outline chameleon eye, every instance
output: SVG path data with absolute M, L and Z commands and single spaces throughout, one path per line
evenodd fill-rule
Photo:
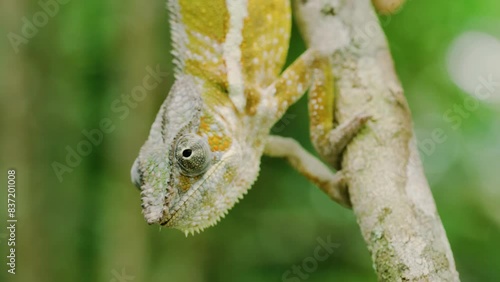
M 211 157 L 211 152 L 207 142 L 199 136 L 190 134 L 180 137 L 176 145 L 175 154 L 177 162 L 181 170 L 181 173 L 187 176 L 196 176 L 203 173 L 207 170 L 210 163 Z
M 190 149 L 184 149 L 182 152 L 182 156 L 185 158 L 189 158 L 191 156 L 192 152 L 192 150 Z

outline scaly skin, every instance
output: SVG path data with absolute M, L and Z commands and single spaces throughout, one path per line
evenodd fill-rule
M 175 75 L 176 81 L 153 123 L 149 136 L 132 168 L 132 180 L 141 191 L 143 214 L 149 224 L 158 224 L 179 229 L 189 234 L 217 223 L 249 189 L 258 176 L 261 156 L 265 153 L 276 157 L 286 157 L 295 168 L 315 183 L 335 200 L 348 207 L 349 203 L 341 175 L 335 175 L 292 140 L 279 137 L 269 137 L 270 129 L 293 103 L 312 85 L 309 105 L 311 120 L 311 137 L 316 146 L 326 159 L 336 158 L 346 144 L 366 121 L 366 117 L 361 116 L 345 125 L 346 130 L 336 133 L 333 144 L 330 135 L 333 131 L 333 81 L 327 59 L 323 59 L 315 51 L 309 50 L 280 75 L 287 55 L 291 24 L 290 4 L 288 0 L 211 0 L 169 0 L 168 5 L 170 12 L 175 62 L 176 66 Z M 325 150 L 326 146 L 338 149 Z

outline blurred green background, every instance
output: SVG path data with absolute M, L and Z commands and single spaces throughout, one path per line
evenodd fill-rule
M 141 214 L 139 193 L 130 182 L 129 169 L 146 137 L 154 117 L 172 82 L 171 75 L 152 91 L 125 116 L 112 111 L 114 101 L 141 84 L 148 66 L 168 71 L 172 69 L 167 14 L 164 1 L 117 0 L 103 1 L 69 1 L 45 21 L 39 12 L 44 10 L 37 1 L 7 0 L 0 3 L 2 43 L 0 47 L 1 118 L 0 123 L 1 227 L 5 224 L 7 168 L 16 168 L 18 182 L 17 275 L 6 274 L 6 228 L 0 228 L 1 271 L 0 281 L 111 281 L 282 281 L 283 274 L 311 258 L 320 240 L 335 242 L 337 248 L 311 272 L 305 272 L 308 281 L 376 281 L 370 258 L 352 212 L 336 205 L 281 160 L 264 158 L 260 177 L 247 196 L 216 226 L 188 239 L 181 232 L 147 225 Z M 409 0 L 403 9 L 393 16 L 381 18 L 413 115 L 427 175 L 453 250 L 462 281 L 500 281 L 500 83 L 500 4 L 497 0 L 455 1 Z M 78 165 L 58 179 L 52 167 L 54 162 L 65 163 L 68 147 L 75 149 L 85 137 L 81 131 L 96 129 L 104 118 L 109 118 L 115 128 Z M 295 137 L 310 150 L 306 104 L 303 98 L 274 129 L 274 133 Z M 12 45 L 13 33 L 22 34 L 23 17 L 30 21 L 37 20 L 41 27 L 21 43 Z M 306 48 L 294 26 L 289 63 Z M 432 141 L 432 131 L 441 129 L 447 139 L 443 142 Z M 483 85 L 483 96 L 478 99 L 473 96 L 479 85 Z M 487 79 L 498 82 L 484 86 Z

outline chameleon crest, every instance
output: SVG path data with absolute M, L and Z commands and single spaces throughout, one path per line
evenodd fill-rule
M 286 70 L 281 73 L 287 55 L 291 25 L 291 13 L 289 0 L 168 0 L 176 80 L 153 123 L 149 136 L 132 168 L 132 180 L 140 190 L 144 217 L 149 224 L 158 224 L 179 229 L 187 233 L 194 233 L 214 224 L 229 211 L 248 190 L 258 176 L 261 156 L 265 153 L 273 156 L 288 157 L 292 164 L 302 161 L 309 163 L 296 165 L 297 169 L 326 191 L 330 191 L 338 181 L 327 168 L 292 141 L 269 136 L 270 129 L 293 103 L 312 85 L 310 106 L 313 141 L 319 140 L 323 142 L 332 128 L 333 82 L 328 73 L 328 64 L 318 59 L 314 51 L 308 51 Z M 314 84 L 312 80 L 314 71 L 318 74 Z

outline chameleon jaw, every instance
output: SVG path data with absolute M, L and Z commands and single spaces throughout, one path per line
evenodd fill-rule
M 221 214 L 214 210 L 211 209 L 213 203 L 207 202 L 201 192 L 207 192 L 204 194 L 211 194 L 211 191 L 216 188 L 206 185 L 209 184 L 218 182 L 211 177 L 215 176 L 216 178 L 220 168 L 226 163 L 227 159 L 221 159 L 218 163 L 211 167 L 198 185 L 189 189 L 173 207 L 169 213 L 168 208 L 168 202 L 165 203 L 163 217 L 154 222 L 163 226 L 175 228 L 180 230 L 187 234 L 201 231 L 205 228 L 213 225 L 219 221 L 221 217 L 223 217 L 232 206 L 227 208 Z M 193 221 L 193 215 L 200 211 L 204 212 L 204 214 L 195 216 Z M 194 212 L 189 210 L 191 207 L 198 207 Z M 185 222 L 186 219 L 192 222 Z M 193 202 L 197 200 L 200 202 Z

